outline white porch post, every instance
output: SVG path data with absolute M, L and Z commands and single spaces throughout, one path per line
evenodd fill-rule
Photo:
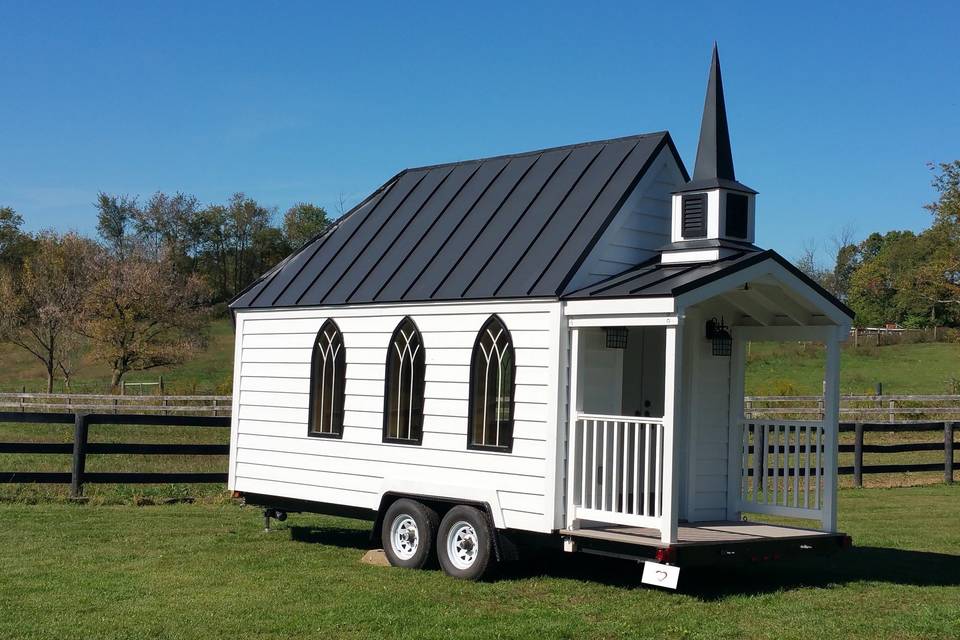
M 728 453 L 727 496 L 727 519 L 733 521 L 739 520 L 742 488 L 742 475 L 744 462 L 742 425 L 744 413 L 746 347 L 747 343 L 735 326 L 733 330 L 733 340 L 730 367 L 729 403 L 728 416 Z
M 837 531 L 837 476 L 839 405 L 840 348 L 843 332 L 837 329 L 830 332 L 826 342 L 826 354 L 823 427 L 824 431 L 824 461 L 823 468 L 824 486 L 821 528 L 828 531 Z
M 678 541 L 679 473 L 681 467 L 677 442 L 678 418 L 681 414 L 680 407 L 682 383 L 682 351 L 684 322 L 681 316 L 676 326 L 666 326 L 665 353 L 664 420 L 662 505 L 661 524 L 661 541 L 669 545 Z
M 578 383 L 579 373 L 579 344 L 580 330 L 573 327 L 570 331 L 569 389 L 569 411 L 567 435 L 567 449 L 566 498 L 566 528 L 571 529 L 575 528 L 577 437 L 577 417 L 582 408 L 582 401 Z

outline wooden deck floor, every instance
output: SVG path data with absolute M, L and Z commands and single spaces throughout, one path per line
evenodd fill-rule
M 837 535 L 826 532 L 793 527 L 741 521 L 721 521 L 690 524 L 681 524 L 678 528 L 678 542 L 670 546 L 676 547 L 713 545 L 723 543 L 751 542 L 774 539 L 783 541 Z M 668 546 L 661 542 L 659 530 L 617 525 L 603 524 L 597 523 L 574 530 L 561 530 L 561 534 L 567 536 L 657 547 Z

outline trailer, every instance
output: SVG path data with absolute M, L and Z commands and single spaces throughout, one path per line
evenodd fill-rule
M 655 133 L 401 171 L 316 238 L 252 284 L 233 301 L 236 336 L 229 488 L 273 517 L 301 511 L 368 518 L 392 565 L 419 569 L 434 559 L 451 576 L 474 579 L 515 554 L 518 540 L 643 562 L 644 582 L 675 588 L 681 567 L 767 560 L 835 551 L 851 544 L 836 524 L 839 353 L 851 323 L 851 310 L 777 253 L 754 245 L 756 192 L 735 179 L 718 57 L 713 53 L 694 176 L 688 175 L 668 132 Z M 813 341 L 825 343 L 823 418 L 812 422 L 744 418 L 745 347 L 750 340 Z M 807 527 L 763 524 L 767 516 L 801 520 Z

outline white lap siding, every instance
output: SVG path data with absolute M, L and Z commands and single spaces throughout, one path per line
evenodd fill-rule
M 556 364 L 558 303 L 521 301 L 508 303 L 473 303 L 251 311 L 238 311 L 235 375 L 235 407 L 231 453 L 231 486 L 233 490 L 377 509 L 385 491 L 415 493 L 490 502 L 498 526 L 549 532 L 553 524 L 555 444 L 556 432 Z M 470 363 L 473 344 L 481 325 L 495 312 L 510 330 L 515 350 L 516 373 L 514 441 L 512 453 L 467 450 Z M 384 379 L 387 348 L 394 329 L 404 316 L 411 316 L 422 334 L 426 357 L 423 439 L 421 445 L 382 444 Z M 345 416 L 343 439 L 307 438 L 311 350 L 317 331 L 326 319 L 333 318 L 342 331 L 346 350 Z

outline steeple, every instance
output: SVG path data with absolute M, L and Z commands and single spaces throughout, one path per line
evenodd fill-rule
M 673 193 L 673 221 L 670 246 L 665 247 L 662 262 L 700 262 L 720 259 L 734 250 L 753 249 L 756 192 L 736 180 L 731 146 L 718 50 L 715 42 L 713 49 L 693 178 Z
M 726 110 L 717 43 L 714 44 L 700 131 L 695 167 L 692 179 L 681 191 L 697 190 L 714 187 L 725 187 L 749 193 L 756 193 L 751 189 L 736 181 Z
M 693 179 L 695 181 L 716 178 L 735 180 L 735 175 L 727 121 L 721 73 L 717 45 L 714 43 L 709 77 L 705 101 Z

